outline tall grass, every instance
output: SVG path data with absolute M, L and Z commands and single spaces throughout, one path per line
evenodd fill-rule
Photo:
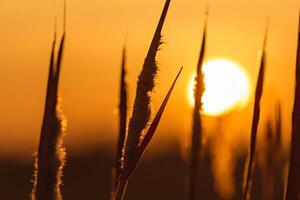
M 121 69 L 120 93 L 119 112 L 120 117 L 119 120 L 119 133 L 116 154 L 115 166 L 113 174 L 113 182 L 114 180 L 113 187 L 113 191 L 115 191 L 118 183 L 118 178 L 120 175 L 122 168 L 122 160 L 123 150 L 126 134 L 127 111 L 127 93 L 125 77 L 126 73 L 125 66 L 126 68 L 126 50 L 124 45 L 123 53 Z
M 60 188 L 62 181 L 61 179 L 62 175 L 62 170 L 65 163 L 65 151 L 62 146 L 63 142 L 62 138 L 64 134 L 66 125 L 66 120 L 61 111 L 58 96 L 58 92 L 59 78 L 64 46 L 65 35 L 64 33 L 60 42 L 57 56 L 57 60 L 55 60 L 55 56 L 56 36 L 53 42 L 50 63 L 45 109 L 41 132 L 39 147 L 35 166 L 36 168 L 34 184 L 32 195 L 32 200 L 58 200 L 62 199 Z
M 297 57 L 296 66 L 296 70 L 295 77 L 296 75 L 295 84 L 295 91 L 294 104 L 292 116 L 292 123 L 291 144 L 290 166 L 289 170 L 287 186 L 286 191 L 286 200 L 298 200 L 300 197 L 300 157 L 299 159 L 300 153 L 300 13 L 299 11 L 299 15 L 298 38 Z
M 202 67 L 204 58 L 205 51 L 206 33 L 206 20 L 205 22 L 204 31 L 201 49 L 200 48 L 200 53 L 197 68 L 197 73 L 195 79 L 195 83 L 194 94 L 195 104 L 193 116 L 193 124 L 191 145 L 190 160 L 190 168 L 188 194 L 188 199 L 191 200 L 196 200 L 197 183 L 199 163 L 199 159 L 201 144 L 202 133 L 201 124 L 202 124 L 201 119 L 200 112 L 202 108 L 202 97 L 205 89 L 204 80 L 204 76 L 202 71 Z
M 155 84 L 155 77 L 158 69 L 156 61 L 156 55 L 162 42 L 161 41 L 161 33 L 163 26 L 168 10 L 170 4 L 170 0 L 166 0 L 165 5 L 163 10 L 153 38 L 143 65 L 142 70 L 138 78 L 137 86 L 136 90 L 136 94 L 133 107 L 133 112 L 129 122 L 128 133 L 125 144 L 124 159 L 124 163 L 128 164 L 132 158 L 140 141 L 141 136 L 143 131 L 147 126 L 151 115 L 151 104 L 150 106 L 151 99 L 150 95 L 154 88 Z
M 55 30 L 51 53 L 47 87 L 46 96 L 46 101 L 44 111 L 44 116 L 41 131 L 38 152 L 36 158 L 33 185 L 31 196 L 31 200 L 63 200 L 61 191 L 63 168 L 65 164 L 65 156 L 66 158 L 65 148 L 63 148 L 63 137 L 65 133 L 66 125 L 66 119 L 61 109 L 60 103 L 60 99 L 58 95 L 59 78 L 64 49 L 66 26 L 66 3 L 64 0 L 64 9 L 63 32 L 60 42 L 58 44 L 58 48 L 57 55 L 55 50 L 57 41 L 56 38 L 56 18 L 55 21 Z
M 126 72 L 126 50 L 124 46 L 121 69 L 119 112 L 120 116 L 119 123 L 119 133 L 113 179 L 113 189 L 112 200 L 123 200 L 127 184 L 130 178 L 142 157 L 156 130 L 182 69 L 181 68 L 169 89 L 158 111 L 151 122 L 151 95 L 154 89 L 158 68 L 156 60 L 156 56 L 162 42 L 161 33 L 171 0 L 166 0 L 163 10 L 138 79 L 132 115 L 127 126 L 127 91 L 125 78 Z M 31 196 L 31 200 L 63 200 L 61 190 L 63 169 L 66 155 L 63 145 L 63 138 L 66 127 L 66 119 L 63 115 L 58 94 L 59 79 L 65 41 L 65 17 L 64 19 L 64 29 L 61 40 L 57 43 L 56 30 L 52 45 L 43 121 L 42 125 L 38 151 L 35 163 L 34 181 Z M 207 19 L 205 19 L 204 32 L 197 67 L 197 73 L 195 79 L 195 87 L 194 91 L 195 105 L 193 113 L 193 119 L 189 169 L 188 200 L 196 200 L 197 185 L 202 135 L 202 122 L 201 118 L 202 102 L 202 97 L 205 90 L 204 77 L 202 69 L 206 46 L 206 39 Z M 286 200 L 298 200 L 300 196 L 300 85 L 300 19 L 299 21 L 297 58 L 296 67 L 296 82 L 293 113 L 292 118 L 292 132 L 290 166 L 286 191 Z M 252 181 L 252 176 L 255 163 L 257 133 L 260 117 L 260 103 L 263 91 L 264 81 L 267 32 L 266 31 L 260 61 L 260 67 L 256 86 L 250 138 L 250 149 L 244 179 L 245 186 L 243 193 L 243 200 L 251 199 Z M 263 198 L 271 200 L 274 196 L 274 177 L 276 172 L 272 167 L 277 163 L 273 160 L 277 158 L 275 154 L 281 146 L 281 110 L 278 106 L 275 131 L 269 122 L 267 130 L 268 143 L 266 159 Z M 64 18 L 66 14 L 64 6 Z
M 260 68 L 256 87 L 254 104 L 254 108 L 252 122 L 250 140 L 250 148 L 248 160 L 248 165 L 246 171 L 244 183 L 245 183 L 245 186 L 243 194 L 243 200 L 250 199 L 251 193 L 251 182 L 252 174 L 254 166 L 254 160 L 256 148 L 257 131 L 260 117 L 260 103 L 262 95 L 263 89 L 264 78 L 265 62 L 265 47 L 267 36 L 267 32 L 266 30 L 263 46 L 261 58 L 260 63 Z
M 135 153 L 132 158 L 128 164 L 124 164 L 123 168 L 119 177 L 119 182 L 117 190 L 114 198 L 115 200 L 119 200 L 123 199 L 124 193 L 129 179 L 137 165 L 151 140 L 155 132 L 163 113 L 171 94 L 175 86 L 177 80 L 180 74 L 181 74 L 182 68 L 181 68 L 171 86 L 159 109 L 152 122 L 137 148 Z
M 163 10 L 154 35 L 142 68 L 142 70 L 138 78 L 135 98 L 133 108 L 133 112 L 129 122 L 128 129 L 128 133 L 126 137 L 125 142 L 123 149 L 123 158 L 121 158 L 122 162 L 122 168 L 118 177 L 117 189 L 114 196 L 115 199 L 122 199 L 123 197 L 128 180 L 132 172 L 137 164 L 156 129 L 165 106 L 168 100 L 177 78 L 171 88 L 166 98 L 144 137 L 142 138 L 144 132 L 148 125 L 149 121 L 151 117 L 151 92 L 153 91 L 155 84 L 155 78 L 157 74 L 157 69 L 156 56 L 160 46 L 162 42 L 161 39 L 161 33 L 163 26 L 168 10 L 171 0 L 166 0 Z

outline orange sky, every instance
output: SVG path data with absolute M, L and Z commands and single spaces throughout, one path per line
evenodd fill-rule
M 209 4 L 208 34 L 206 59 L 223 58 L 230 59 L 240 64 L 249 75 L 251 83 L 255 83 L 258 71 L 258 53 L 261 48 L 267 16 L 269 16 L 269 31 L 267 47 L 267 62 L 266 81 L 262 112 L 263 118 L 270 115 L 275 103 L 279 98 L 283 105 L 286 136 L 289 134 L 290 110 L 292 109 L 298 14 L 300 4 L 298 0 L 263 0 L 246 1 L 236 0 L 210 0 L 206 1 L 186 0 L 173 0 L 163 29 L 164 43 L 158 55 L 159 71 L 153 103 L 156 110 L 181 65 L 184 66 L 184 71 L 178 82 L 162 119 L 153 143 L 168 145 L 169 141 L 161 138 L 170 138 L 182 140 L 190 134 L 191 118 L 191 108 L 188 102 L 188 86 L 197 62 L 202 36 L 205 7 Z M 87 1 L 69 0 L 67 4 L 67 37 L 60 84 L 60 92 L 63 98 L 63 110 L 68 119 L 66 142 L 71 149 L 78 150 L 86 149 L 89 144 L 103 144 L 115 139 L 118 117 L 117 113 L 121 51 L 127 34 L 127 42 L 128 62 L 127 62 L 130 108 L 134 98 L 136 78 L 140 70 L 165 0 L 140 1 L 136 0 L 91 0 Z M 42 119 L 51 42 L 53 35 L 54 6 L 59 19 L 59 29 L 61 29 L 62 2 L 57 0 L 55 7 L 53 1 L 24 0 L 0 0 L 0 64 L 1 68 L 0 79 L 0 88 L 1 92 L 0 107 L 1 112 L 0 123 L 0 155 L 9 156 L 24 152 L 25 157 L 29 157 L 38 144 L 39 133 Z M 238 144 L 247 141 L 249 132 L 252 108 L 250 103 L 247 109 L 232 114 L 227 125 L 233 137 Z M 238 127 L 235 119 L 239 119 Z

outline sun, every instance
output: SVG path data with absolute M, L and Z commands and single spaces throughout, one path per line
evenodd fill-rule
M 249 80 L 247 75 L 242 69 L 239 65 L 229 60 L 220 59 L 216 59 L 204 63 L 202 71 L 203 71 L 204 75 L 205 91 L 202 98 L 203 108 L 202 112 L 206 115 L 212 116 L 216 116 L 224 114 L 234 109 L 244 107 L 248 103 L 249 99 L 250 87 Z M 193 75 L 190 82 L 189 87 L 189 100 L 192 105 L 194 104 L 194 83 L 195 75 Z

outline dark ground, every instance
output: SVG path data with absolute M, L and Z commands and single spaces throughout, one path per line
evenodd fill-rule
M 141 162 L 129 183 L 125 197 L 126 200 L 183 200 L 185 196 L 185 184 L 186 180 L 185 175 L 185 163 L 182 159 L 178 150 L 177 152 L 167 153 L 154 157 L 145 161 Z M 64 171 L 64 176 L 63 195 L 65 200 L 108 200 L 110 195 L 111 175 L 111 168 L 113 161 L 113 155 L 104 150 L 99 150 L 90 153 L 84 156 L 75 156 L 69 155 L 67 159 L 67 164 Z M 0 161 L 0 194 L 1 200 L 24 200 L 29 198 L 31 187 L 31 181 L 33 167 L 31 163 L 26 164 L 22 164 L 5 160 Z M 208 200 L 216 200 L 221 199 L 216 193 L 213 186 L 213 179 L 210 170 L 210 158 L 207 154 L 203 159 L 205 164 L 201 166 L 199 178 L 199 186 L 198 195 L 199 199 Z M 241 186 L 244 162 L 245 158 L 240 158 L 238 162 L 238 166 L 235 172 L 236 178 L 236 190 L 237 192 L 232 200 L 237 200 L 241 199 Z M 260 190 L 254 192 L 254 199 L 261 199 Z M 256 182 L 259 187 L 260 175 L 256 172 Z M 276 199 L 281 198 L 279 193 Z M 145 155 L 143 160 L 147 159 L 147 155 Z

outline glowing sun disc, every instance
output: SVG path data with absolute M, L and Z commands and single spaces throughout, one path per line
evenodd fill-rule
M 205 91 L 202 98 L 203 108 L 202 112 L 207 115 L 215 116 L 223 114 L 232 110 L 235 108 L 240 108 L 246 105 L 249 100 L 249 95 L 250 89 L 248 77 L 246 73 L 242 69 L 239 65 L 231 61 L 227 60 L 216 59 L 204 63 L 202 71 L 203 71 L 204 75 Z M 194 82 L 195 74 L 191 79 L 189 87 L 189 100 L 191 104 L 194 104 Z

